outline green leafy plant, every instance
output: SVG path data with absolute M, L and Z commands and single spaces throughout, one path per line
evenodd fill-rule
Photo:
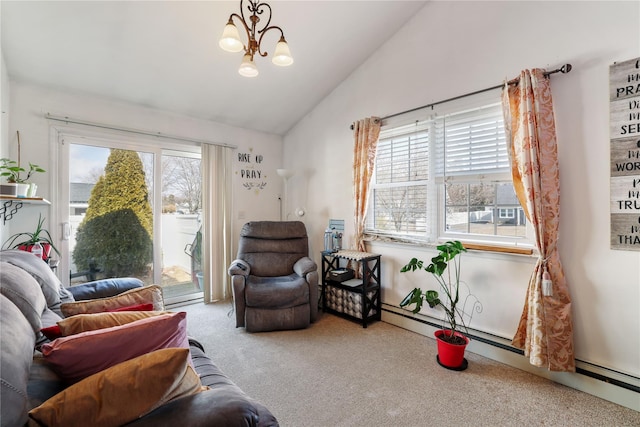
M 445 334 L 444 339 L 454 343 L 460 338 L 456 336 L 460 324 L 466 328 L 464 321 L 463 312 L 458 306 L 460 299 L 460 277 L 461 265 L 459 255 L 468 250 L 458 241 L 449 241 L 441 245 L 437 246 L 438 254 L 431 259 L 431 263 L 425 266 L 424 262 L 413 257 L 410 262 L 401 268 L 401 272 L 423 270 L 431 274 L 439 284 L 442 294 L 442 300 L 439 292 L 435 290 L 424 290 L 415 287 L 400 303 L 400 307 L 405 307 L 414 304 L 413 314 L 418 313 L 426 300 L 430 308 L 435 308 L 439 306 L 444 310 L 450 333 Z
M 73 260 L 79 271 L 88 270 L 93 262 L 108 277 L 113 277 L 146 274 L 153 259 L 153 217 L 143 164 L 138 153 L 129 150 L 113 149 L 110 154 L 105 166 L 104 175 L 100 176 L 91 192 L 86 213 L 76 232 L 76 245 L 73 252 Z
M 21 167 L 19 163 L 13 160 L 6 158 L 2 158 L 0 161 L 0 176 L 6 177 L 8 183 L 23 183 L 27 181 L 34 173 L 39 172 L 45 172 L 45 170 L 39 166 L 33 163 L 29 163 L 29 168 L 28 172 L 23 168 Z M 22 178 L 20 174 L 25 172 L 27 173 L 26 177 Z
M 60 256 L 60 253 L 53 243 L 53 240 L 48 230 L 44 229 L 43 226 L 45 218 L 40 215 L 36 229 L 32 232 L 23 232 L 12 235 L 3 243 L 2 249 L 17 249 L 22 246 L 27 247 L 31 246 L 37 243 L 44 243 L 50 245 L 53 250 Z
M 92 263 L 96 266 L 108 277 L 139 276 L 147 273 L 149 263 L 152 258 L 152 241 L 150 236 L 141 224 L 134 211 L 130 209 L 123 209 L 107 213 L 89 220 L 78 227 L 76 244 L 73 254 L 73 259 L 79 271 L 90 270 Z

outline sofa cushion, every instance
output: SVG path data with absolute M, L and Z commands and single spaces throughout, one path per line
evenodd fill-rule
M 302 329 L 308 327 L 310 323 L 310 304 L 304 304 L 292 307 L 282 308 L 277 310 L 253 307 L 247 307 L 245 314 L 247 332 L 259 332 L 294 329 Z
M 160 311 L 164 310 L 164 306 L 162 288 L 157 285 L 148 285 L 148 286 L 132 289 L 115 296 L 84 301 L 78 301 L 67 303 L 61 305 L 61 310 L 65 317 L 73 316 L 77 314 L 94 313 L 110 311 L 120 308 L 135 305 L 152 303 L 154 310 Z
M 120 312 L 112 312 L 85 314 L 81 314 L 60 320 L 57 324 L 60 330 L 61 336 L 68 336 L 84 332 L 108 328 L 123 325 L 147 318 L 167 314 L 169 312 L 155 311 L 124 311 Z
M 9 263 L 4 262 L 0 262 L 0 293 L 13 302 L 27 320 L 31 326 L 32 334 L 37 334 L 42 326 L 41 316 L 46 307 L 46 302 L 42 290 L 36 280 L 24 270 Z M 32 254 L 31 257 L 36 258 Z
M 47 362 L 51 364 L 55 371 L 68 382 L 74 383 L 93 374 L 122 362 L 158 349 L 176 347 L 189 348 L 188 340 L 186 332 L 186 312 L 164 314 L 140 320 L 120 326 L 86 332 L 57 339 L 42 346 L 41 350 Z
M 21 313 L 17 306 L 4 296 L 0 294 L 0 356 L 0 373 L 1 377 L 0 386 L 0 399 L 2 407 L 1 426 L 22 426 L 27 420 L 28 401 L 27 392 L 27 383 L 32 362 L 33 350 L 35 343 L 35 335 L 30 324 Z
M 64 426 L 91 426 L 95 427 L 123 425 L 140 417 L 171 400 L 198 393 L 203 389 L 198 376 L 189 363 L 190 357 L 189 350 L 172 348 L 152 352 L 135 358 L 102 371 L 83 380 L 64 390 L 29 412 L 29 425 Z
M 191 355 L 194 366 L 204 386 L 209 386 L 211 390 L 182 399 L 175 399 L 163 405 L 147 415 L 127 425 L 129 427 L 185 426 L 246 426 L 275 427 L 279 425 L 275 417 L 265 406 L 248 396 L 207 357 L 198 342 L 191 339 Z
M 284 276 L 293 272 L 293 265 L 301 258 L 309 254 L 308 239 L 304 223 L 297 221 L 255 221 L 244 224 L 241 230 L 236 258 L 244 261 L 250 265 L 252 274 L 258 276 Z
M 52 326 L 57 326 L 57 322 L 63 318 L 57 312 L 52 310 L 48 307 L 45 307 L 44 311 L 41 317 L 42 329 L 38 332 L 38 336 L 36 342 L 36 348 L 40 349 L 39 348 L 42 344 L 48 340 L 52 340 L 43 333 L 44 328 Z
M 129 277 L 123 278 L 112 278 L 99 280 L 78 285 L 72 286 L 68 289 L 73 295 L 75 300 L 77 301 L 100 298 L 105 298 L 114 296 L 128 290 L 136 288 L 143 287 L 144 283 L 140 279 Z
M 5 250 L 0 252 L 0 261 L 7 262 L 21 268 L 31 275 L 39 284 L 45 297 L 47 306 L 52 307 L 60 303 L 62 297 L 69 298 L 69 294 L 62 285 L 49 266 L 41 259 L 28 252 L 17 250 Z
M 33 355 L 33 360 L 29 374 L 27 386 L 27 392 L 29 400 L 29 405 L 25 414 L 29 410 L 40 405 L 53 396 L 66 388 L 66 384 L 62 379 L 45 360 L 41 352 L 35 351 Z
M 296 306 L 309 303 L 309 286 L 305 279 L 295 274 L 279 277 L 259 277 L 251 275 L 247 280 L 245 291 L 245 299 L 247 307 L 256 307 L 274 309 Z
M 63 318 L 56 311 L 52 310 L 48 307 L 45 307 L 41 317 L 42 325 L 42 327 L 45 327 L 55 325 L 57 322 Z

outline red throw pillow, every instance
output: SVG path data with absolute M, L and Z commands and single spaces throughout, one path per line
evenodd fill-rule
M 54 340 L 62 336 L 62 334 L 59 326 L 57 324 L 52 326 L 44 328 L 40 330 L 43 334 L 46 337 L 50 340 Z
M 145 304 L 140 304 L 123 307 L 118 308 L 110 310 L 106 310 L 110 312 L 132 311 L 153 311 L 153 304 L 149 303 Z
M 69 382 L 74 383 L 93 374 L 130 359 L 163 348 L 189 348 L 186 330 L 186 312 L 165 314 L 140 320 L 119 326 L 80 333 L 66 337 L 61 337 L 50 343 L 44 344 L 41 349 L 45 359 L 60 376 Z

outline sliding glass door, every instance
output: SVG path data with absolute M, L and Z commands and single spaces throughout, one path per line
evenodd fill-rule
M 74 284 L 103 278 L 128 276 L 140 278 L 144 283 L 162 285 L 166 303 L 202 298 L 201 233 L 201 183 L 199 147 L 188 147 L 181 149 L 156 143 L 152 145 L 130 140 L 97 138 L 68 134 L 59 137 L 60 182 L 57 207 L 62 226 L 62 256 L 59 274 L 64 283 Z
M 187 153 L 174 151 L 164 151 L 162 155 L 162 211 L 161 220 L 163 248 L 161 256 L 163 268 L 162 281 L 165 299 L 171 300 L 189 298 L 195 295 L 201 296 L 203 289 L 202 246 L 202 207 L 201 162 L 199 156 L 191 155 Z

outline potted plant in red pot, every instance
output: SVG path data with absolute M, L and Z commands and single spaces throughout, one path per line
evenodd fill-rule
M 6 240 L 2 246 L 2 249 L 18 249 L 33 253 L 33 248 L 36 244 L 40 244 L 42 248 L 41 256 L 43 260 L 47 262 L 51 254 L 52 249 L 60 256 L 58 249 L 55 246 L 52 241 L 53 240 L 48 230 L 44 229 L 43 226 L 45 218 L 40 215 L 36 229 L 32 232 L 23 232 L 12 235 Z
M 401 301 L 400 308 L 415 304 L 413 313 L 419 313 L 425 300 L 431 308 L 441 307 L 444 311 L 447 328 L 441 329 L 435 332 L 438 345 L 438 363 L 444 367 L 456 370 L 466 369 L 467 363 L 464 354 L 469 338 L 460 329 L 460 325 L 466 330 L 464 307 L 470 294 L 467 293 L 462 304 L 460 290 L 460 255 L 468 250 L 458 241 L 449 241 L 441 245 L 437 246 L 438 254 L 431 259 L 431 263 L 425 266 L 423 261 L 414 258 L 402 268 L 401 272 L 424 270 L 430 273 L 438 282 L 442 298 L 438 291 L 415 288 Z M 482 308 L 477 300 L 473 307 L 479 312 Z

